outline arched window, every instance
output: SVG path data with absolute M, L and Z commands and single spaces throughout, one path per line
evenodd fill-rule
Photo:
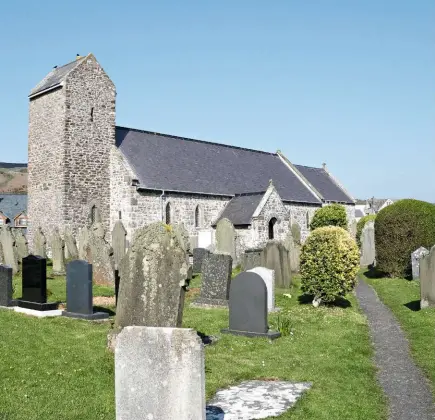
M 274 227 L 277 221 L 277 219 L 276 218 L 272 218 L 269 222 L 268 231 L 269 239 L 274 239 Z
M 306 215 L 306 227 L 309 228 L 310 222 L 309 212 L 307 212 Z
M 168 225 L 171 224 L 171 206 L 169 202 L 166 205 L 165 219 L 165 223 Z
M 91 222 L 93 225 L 96 221 L 97 215 L 97 209 L 95 205 L 94 204 L 91 208 Z
M 200 207 L 198 204 L 195 209 L 195 226 L 196 228 L 200 228 L 201 226 L 201 221 L 200 219 L 201 215 L 200 211 Z

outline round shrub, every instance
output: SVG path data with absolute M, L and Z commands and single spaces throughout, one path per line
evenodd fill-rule
M 347 231 L 339 227 L 330 226 L 318 228 L 311 233 L 302 247 L 300 261 L 301 287 L 303 292 L 314 297 L 313 304 L 320 301 L 327 302 L 332 302 L 337 298 L 353 290 L 356 284 L 356 276 L 359 269 L 359 265 L 360 257 L 358 248 L 355 242 Z
M 337 204 L 331 204 L 333 205 L 328 205 L 317 210 L 316 211 L 310 224 L 310 229 L 313 230 L 325 226 L 337 226 L 347 230 L 347 220 L 345 207 L 341 205 Z
M 374 221 L 376 217 L 376 215 L 366 215 L 359 220 L 357 224 L 356 239 L 357 244 L 360 249 L 361 245 L 361 234 L 364 227 L 366 223 L 370 221 Z
M 386 207 L 379 212 L 375 220 L 375 241 L 377 269 L 392 277 L 407 277 L 411 272 L 411 253 L 421 246 L 425 247 L 429 249 L 435 244 L 435 205 L 422 201 L 410 199 L 404 199 Z

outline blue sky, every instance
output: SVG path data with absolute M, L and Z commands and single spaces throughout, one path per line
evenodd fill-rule
M 94 53 L 117 87 L 117 124 L 121 125 L 270 151 L 282 150 L 293 163 L 318 166 L 326 162 L 330 170 L 355 197 L 412 197 L 435 202 L 435 24 L 435 3 L 431 0 L 305 0 L 135 1 L 111 2 L 78 0 L 67 5 L 51 0 L 37 2 L 26 0 L 3 4 L 0 18 L 0 88 L 2 99 L 0 103 L 0 161 L 27 161 L 28 93 L 53 67 L 73 60 L 76 54 Z

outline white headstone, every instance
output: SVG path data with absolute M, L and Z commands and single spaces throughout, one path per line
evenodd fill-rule
M 213 242 L 212 231 L 206 230 L 203 231 L 199 231 L 198 234 L 198 248 L 208 248 L 212 243 Z
M 420 276 L 420 259 L 429 254 L 429 251 L 424 247 L 420 247 L 411 254 L 412 270 L 412 278 L 417 280 Z
M 116 340 L 115 359 L 116 420 L 189 420 L 205 420 L 205 369 L 203 343 L 194 329 L 150 327 L 128 326 L 123 329 Z
M 275 271 L 264 267 L 256 267 L 252 269 L 246 271 L 253 272 L 261 276 L 266 285 L 268 297 L 267 299 L 268 307 L 268 311 L 271 312 L 275 310 Z

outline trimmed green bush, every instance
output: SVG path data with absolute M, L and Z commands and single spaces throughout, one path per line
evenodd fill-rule
M 313 218 L 310 224 L 310 229 L 314 230 L 321 227 L 328 226 L 337 226 L 347 230 L 347 219 L 345 207 L 341 205 L 337 204 L 332 204 L 318 209 L 314 214 Z
M 356 237 L 356 241 L 359 248 L 361 248 L 361 234 L 364 227 L 366 223 L 370 221 L 374 221 L 376 219 L 376 215 L 366 215 L 359 220 L 357 224 Z
M 313 304 L 320 301 L 327 302 L 332 302 L 338 298 L 353 290 L 356 284 L 356 276 L 359 269 L 359 265 L 360 257 L 358 248 L 355 242 L 347 231 L 340 227 L 329 226 L 319 228 L 311 232 L 303 246 L 301 252 L 300 266 L 301 280 L 301 288 L 303 292 L 314 297 Z
M 375 240 L 377 269 L 392 277 L 405 277 L 410 275 L 411 271 L 411 253 L 421 246 L 425 247 L 429 250 L 435 243 L 435 205 L 422 201 L 410 199 L 404 199 L 386 207 L 379 212 L 375 220 Z

